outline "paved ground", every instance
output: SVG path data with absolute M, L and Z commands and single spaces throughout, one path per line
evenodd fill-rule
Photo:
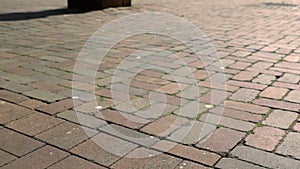
M 32 0 L 18 1 L 8 0 L 0 5 L 0 32 L 1 36 L 0 61 L 0 168 L 20 169 L 61 168 L 189 168 L 255 169 L 268 168 L 293 169 L 300 168 L 300 75 L 300 51 L 299 2 L 286 0 L 286 4 L 278 4 L 276 0 L 247 1 L 169 0 L 135 0 L 132 8 L 107 9 L 102 11 L 79 13 L 62 9 L 67 2 L 56 0 L 44 2 Z M 144 11 L 164 12 L 183 18 L 197 26 L 207 37 L 216 50 L 222 64 L 217 59 L 200 60 L 188 46 L 173 38 L 157 34 L 139 34 L 121 41 L 111 49 L 98 67 L 95 58 L 81 60 L 74 77 L 74 67 L 80 51 L 90 36 L 102 26 L 120 17 Z M 110 38 L 87 45 L 88 51 L 103 51 L 103 47 L 113 39 L 111 31 L 101 33 Z M 202 47 L 203 57 L 210 54 L 211 47 L 205 43 L 200 43 L 196 37 L 189 44 Z M 180 27 L 173 29 L 172 25 L 167 25 L 171 32 L 190 31 Z M 130 85 L 129 96 L 124 90 Z M 153 21 L 152 28 L 158 27 Z M 142 23 L 151 21 L 151 17 Z

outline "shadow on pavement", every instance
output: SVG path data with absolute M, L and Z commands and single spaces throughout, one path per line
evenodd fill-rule
M 61 15 L 68 14 L 72 14 L 90 12 L 86 10 L 71 9 L 63 8 L 60 9 L 54 9 L 41 11 L 31 12 L 24 12 L 8 13 L 0 14 L 0 21 L 10 21 L 27 20 L 41 18 L 45 18 L 49 16 Z

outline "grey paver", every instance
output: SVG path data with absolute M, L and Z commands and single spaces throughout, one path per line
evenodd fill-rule
M 251 101 L 255 99 L 259 92 L 259 91 L 251 89 L 248 89 L 242 88 L 240 89 L 231 96 L 230 99 L 241 101 L 247 102 Z
M 231 156 L 232 155 L 239 158 L 240 159 L 254 163 L 270 168 L 282 169 L 299 168 L 300 166 L 300 161 L 299 161 L 285 157 L 274 154 L 260 150 L 255 149 L 250 147 L 242 146 L 238 146 L 231 152 Z
M 274 110 L 263 123 L 264 124 L 268 125 L 285 129 L 289 128 L 290 125 L 297 119 L 298 115 L 297 113 L 289 112 L 288 111 Z
M 264 169 L 264 168 L 257 165 L 251 164 L 252 163 L 247 163 L 247 162 L 236 159 L 228 158 L 224 158 L 222 159 L 217 163 L 216 167 L 222 169 L 239 169 L 237 168 L 246 169 Z
M 28 91 L 24 93 L 25 95 L 35 98 L 39 100 L 42 100 L 48 102 L 52 102 L 63 99 L 66 97 L 58 94 L 52 93 L 46 91 L 40 90 L 31 90 L 33 91 Z
M 294 157 L 295 158 L 300 159 L 300 151 L 299 153 L 300 147 L 300 141 L 299 143 L 300 137 L 300 133 L 292 132 L 287 135 L 287 136 L 284 140 L 284 142 L 280 145 L 276 151 L 278 153 L 285 155 L 289 155 Z
M 100 119 L 93 116 L 92 116 L 82 113 L 70 110 L 68 110 L 58 114 L 57 116 L 64 119 L 83 125 L 90 127 L 95 129 L 103 126 L 107 124 L 106 122 Z

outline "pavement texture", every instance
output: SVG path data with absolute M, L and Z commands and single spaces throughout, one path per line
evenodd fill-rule
M 132 7 L 112 8 L 99 11 L 83 12 L 66 9 L 66 1 L 62 0 L 41 1 L 33 0 L 2 0 L 0 9 L 0 168 L 9 169 L 82 169 L 103 168 L 138 169 L 142 168 L 191 169 L 206 169 L 210 168 L 231 169 L 261 169 L 265 168 L 294 169 L 300 168 L 300 18 L 300 1 L 252 0 L 248 1 L 230 0 L 135 0 Z M 130 17 L 126 23 L 115 28 L 101 31 L 102 27 L 121 17 L 144 12 L 154 12 L 167 13 L 171 19 L 160 25 L 159 18 L 149 17 L 141 22 L 131 22 Z M 190 28 L 179 23 L 179 18 L 195 25 L 207 38 L 201 37 Z M 117 30 L 125 30 L 130 36 L 113 44 Z M 139 33 L 144 23 L 147 31 L 162 27 L 160 33 Z M 181 36 L 187 42 L 165 35 L 167 32 Z M 88 40 L 100 28 L 101 36 Z M 98 53 L 108 52 L 99 63 Z

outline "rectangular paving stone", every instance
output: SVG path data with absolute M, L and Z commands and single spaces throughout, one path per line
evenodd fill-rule
M 280 169 L 284 169 L 299 168 L 300 166 L 300 161 L 299 161 L 289 158 L 281 156 L 271 153 L 260 150 L 258 150 L 254 148 L 243 146 L 238 146 L 230 153 L 232 156 L 237 157 L 240 159 L 253 163 L 269 168 Z
M 261 115 L 249 113 L 245 111 L 238 110 L 227 108 L 217 107 L 213 109 L 208 110 L 216 114 L 222 114 L 222 116 L 224 116 L 233 118 L 245 121 L 254 122 L 259 122 L 262 118 L 262 116 Z
M 188 120 L 184 118 L 175 116 L 173 115 L 169 115 L 164 117 L 163 117 L 156 120 L 150 123 L 141 129 L 141 131 L 148 133 L 152 135 L 161 136 L 166 136 L 168 135 L 180 127 L 188 123 Z
M 9 122 L 17 119 L 30 114 L 34 112 L 35 111 L 16 105 L 12 104 L 2 101 L 0 101 L 2 104 L 1 103 L 0 120 L 0 124 L 5 124 Z
M 199 163 L 204 164 L 211 166 L 212 166 L 222 157 L 218 155 L 217 154 L 195 148 L 194 147 L 186 146 L 172 142 L 163 140 L 155 144 L 153 147 L 154 148 L 161 151 L 170 153 L 171 154 L 188 159 Z
M 277 148 L 276 152 L 280 154 L 287 155 L 291 156 L 299 160 L 300 158 L 300 151 L 299 153 L 300 147 L 300 141 L 299 143 L 300 137 L 300 133 L 292 132 L 290 132 L 284 140 L 282 144 Z
M 46 104 L 46 103 L 33 99 L 29 99 L 27 100 L 26 100 L 22 102 L 19 103 L 19 105 L 32 109 L 33 109 L 47 105 Z
M 262 92 L 259 94 L 260 96 L 274 99 L 282 99 L 283 97 L 284 96 L 285 96 L 288 91 L 288 89 L 284 88 L 273 87 L 269 87 L 267 88 Z
M 66 120 L 82 125 L 92 128 L 96 129 L 106 125 L 108 123 L 100 119 L 93 116 L 78 112 L 72 110 L 68 110 L 61 113 L 57 114 L 57 116 Z
M 227 101 L 224 102 L 226 108 L 230 108 L 240 110 L 247 111 L 252 113 L 261 114 L 265 114 L 271 109 L 269 108 L 260 106 L 248 103 L 247 103 L 232 101 L 227 100 Z
M 1 88 L 5 89 L 19 93 L 23 93 L 23 92 L 32 90 L 34 89 L 29 86 L 22 84 L 20 84 L 16 82 L 8 81 L 4 81 L 6 82 L 0 82 L 0 86 Z
M 233 79 L 241 81 L 251 81 L 254 77 L 258 75 L 258 72 L 248 71 L 241 71 L 241 72 L 234 76 Z
M 206 167 L 203 165 L 193 162 L 186 160 L 182 162 L 174 169 L 181 169 L 185 168 L 192 169 L 211 169 L 213 168 L 207 167 Z
M 28 99 L 27 97 L 19 94 L 4 90 L 0 90 L 0 97 L 1 99 L 9 101 L 14 103 L 18 103 L 24 101 Z
M 8 129 L 2 128 L 4 129 L 0 129 L 0 136 L 1 140 L 0 145 L 0 149 L 4 150 L 13 154 L 17 156 L 22 156 L 33 151 L 38 148 L 42 147 L 45 144 L 41 142 L 31 138 Z
M 287 110 L 295 111 L 299 111 L 300 109 L 300 104 L 294 103 L 283 101 L 279 101 L 271 99 L 259 98 L 261 99 L 257 99 L 253 101 L 253 103 L 264 106 L 267 106 L 273 108 L 277 108 Z
M 293 112 L 278 110 L 274 110 L 267 118 L 264 122 L 263 120 L 263 124 L 267 125 L 284 129 L 288 129 L 291 124 L 298 119 L 298 114 Z
M 180 109 L 177 110 L 173 113 L 179 116 L 195 119 L 196 118 L 201 114 L 205 113 L 207 110 L 207 109 L 203 103 L 200 103 L 196 101 L 191 101 L 186 104 L 181 106 Z
M 248 131 L 252 130 L 255 126 L 255 124 L 250 122 L 247 122 L 231 118 L 223 116 L 221 116 L 213 114 L 203 114 L 199 120 L 204 122 L 213 124 L 218 125 L 224 126 L 230 128 L 241 131 Z
M 293 130 L 296 131 L 300 132 L 300 125 L 299 120 L 298 118 L 298 122 L 294 125 Z
M 208 123 L 205 123 L 197 121 L 193 121 L 183 126 L 181 126 L 175 131 L 167 137 L 170 140 L 184 144 L 188 144 L 189 145 L 198 143 L 199 141 L 203 139 L 216 129 L 216 126 Z
M 297 75 L 287 73 L 285 74 L 280 78 L 277 80 L 280 81 L 290 83 L 295 83 L 296 84 L 300 81 L 300 77 Z
M 41 148 L 14 161 L 3 167 L 3 169 L 23 169 L 28 168 L 35 169 L 42 168 L 46 168 L 55 163 L 68 156 L 68 153 L 60 150 L 56 148 L 49 146 L 45 146 Z
M 159 139 L 149 135 L 142 133 L 138 131 L 133 130 L 120 126 L 112 124 L 103 127 L 98 130 L 100 130 L 115 136 L 123 139 L 137 144 L 142 145 L 147 147 L 152 145 L 159 141 Z
M 29 76 L 25 76 L 17 75 L 13 73 L 9 73 L 1 71 L 0 72 L 0 76 L 1 78 L 6 79 L 10 81 L 16 82 L 21 84 L 25 84 L 37 81 L 37 79 L 33 77 Z
M 300 102 L 300 90 L 292 90 L 292 91 L 288 93 L 288 95 L 283 99 L 285 100 L 297 103 L 299 104 Z
M 36 83 L 31 83 L 27 85 L 33 88 L 45 91 L 52 92 L 63 89 L 63 87 L 59 86 L 58 87 L 55 83 L 39 82 L 34 82 Z
M 252 163 L 247 163 L 247 162 L 236 159 L 230 158 L 222 158 L 217 164 L 215 167 L 222 169 L 239 169 L 237 168 L 246 169 L 264 169 L 264 168 L 257 165 L 251 164 Z
M 0 151 L 0 167 L 16 159 L 17 159 L 17 157 L 1 150 Z
M 200 148 L 209 150 L 220 154 L 225 155 L 235 146 L 242 140 L 245 135 L 245 133 L 233 130 L 226 128 L 218 128 L 216 131 L 212 132 L 212 134 L 202 141 L 196 145 L 196 146 Z
M 63 121 L 57 118 L 40 113 L 36 112 L 29 115 L 19 119 L 11 122 L 6 125 L 8 127 L 15 130 L 25 134 L 28 135 L 33 136 L 44 131 L 57 125 L 63 122 Z
M 138 147 L 137 145 L 125 141 L 108 135 L 103 133 L 101 133 L 82 143 L 71 150 L 71 152 L 88 159 L 94 162 L 102 165 L 109 166 L 134 149 Z
M 276 76 L 272 75 L 264 74 L 260 74 L 258 77 L 253 80 L 253 82 L 257 83 L 270 85 L 272 83 L 276 80 Z
M 255 99 L 259 92 L 259 91 L 251 89 L 240 88 L 237 92 L 233 93 L 233 94 L 230 98 L 230 99 L 239 101 L 248 102 L 249 102 Z
M 274 150 L 276 146 L 283 137 L 285 135 L 285 131 L 277 128 L 267 127 L 269 126 L 262 126 L 264 127 L 259 127 L 254 130 L 254 134 L 249 134 L 245 140 L 247 145 L 261 149 L 269 151 L 273 151 Z
M 237 87 L 235 86 L 246 88 L 259 90 L 263 90 L 266 86 L 267 85 L 256 83 L 250 82 L 238 81 L 234 80 L 230 80 L 225 84 L 234 86 Z
M 76 169 L 74 168 L 83 169 L 105 169 L 105 167 L 98 165 L 83 159 L 75 156 L 70 156 L 68 157 L 48 168 L 49 169 Z
M 114 110 L 110 110 L 106 109 L 96 114 L 96 117 L 98 117 L 106 121 L 114 123 L 127 127 L 134 129 L 138 129 L 145 125 L 145 124 L 149 123 L 149 121 L 138 117 L 133 115 L 120 112 Z
M 46 105 L 38 108 L 38 110 L 40 110 L 41 111 L 52 115 L 72 108 L 74 107 L 72 99 L 63 99 L 65 100 L 61 100 L 57 102 Z
M 175 168 L 182 160 L 178 158 L 168 155 L 159 153 L 159 152 L 152 150 L 144 148 L 138 148 L 133 151 L 114 164 L 111 168 L 116 169 L 128 168 L 132 169 L 149 168 Z
M 58 100 L 64 99 L 65 97 L 65 96 L 49 92 L 41 90 L 31 90 L 33 91 L 28 91 L 24 93 L 26 95 L 30 97 L 32 97 L 36 99 L 48 102 L 54 102 Z
M 46 131 L 41 133 L 35 137 L 48 143 L 52 145 L 54 145 L 63 149 L 68 150 L 72 148 L 91 137 L 98 133 L 96 130 L 94 130 L 82 127 L 78 125 L 68 122 L 64 122 L 59 125 Z

